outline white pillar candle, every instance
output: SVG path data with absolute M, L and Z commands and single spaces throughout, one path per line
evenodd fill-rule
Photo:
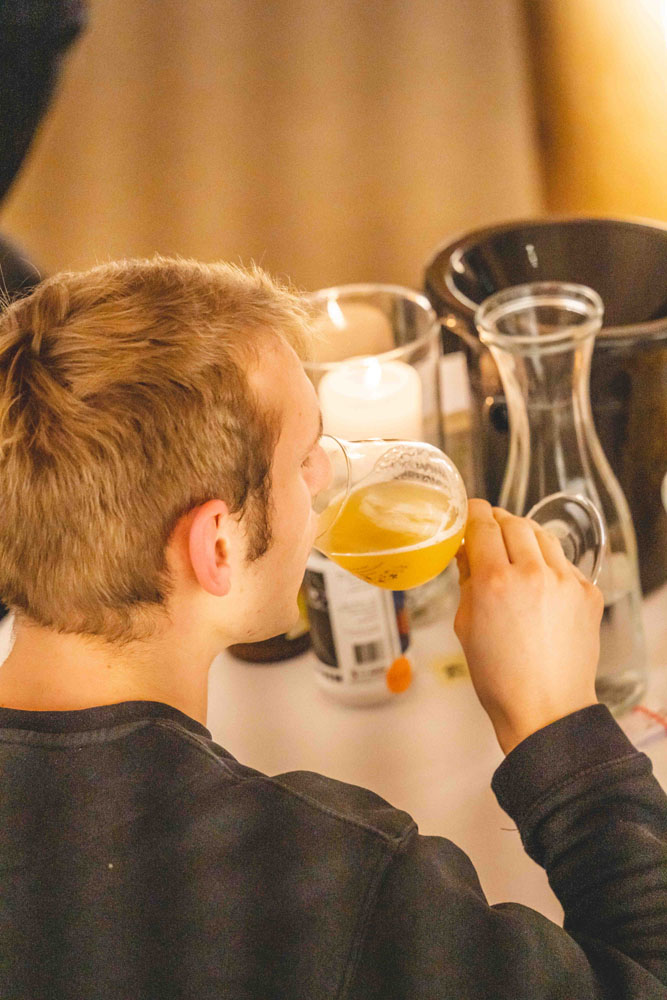
M 318 392 L 325 432 L 349 440 L 373 437 L 422 440 L 422 387 L 418 372 L 411 366 L 399 361 L 380 362 L 376 357 L 343 362 L 322 377 L 318 387 Z

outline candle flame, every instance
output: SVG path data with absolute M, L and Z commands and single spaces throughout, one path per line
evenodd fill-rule
M 370 391 L 377 389 L 382 379 L 382 366 L 376 357 L 369 357 L 360 362 L 364 369 L 363 382 L 364 388 Z
M 327 312 L 333 324 L 337 329 L 342 330 L 346 327 L 346 321 L 342 310 L 337 300 L 333 298 L 329 298 L 327 301 Z

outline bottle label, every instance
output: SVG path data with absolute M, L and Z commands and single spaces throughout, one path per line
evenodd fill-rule
M 312 552 L 305 575 L 306 593 L 313 648 L 319 660 L 318 670 L 333 683 L 359 689 L 386 677 L 388 671 L 409 645 L 409 632 L 403 592 L 393 592 L 375 587 L 358 579 L 317 552 Z

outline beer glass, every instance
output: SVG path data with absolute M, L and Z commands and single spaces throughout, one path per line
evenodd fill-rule
M 326 434 L 321 439 L 320 459 L 329 463 L 328 482 L 313 498 L 313 507 L 319 518 L 315 547 L 339 565 L 366 582 L 391 590 L 408 590 L 428 582 L 442 572 L 455 555 L 464 538 L 467 515 L 467 498 L 464 483 L 454 463 L 436 446 L 416 441 L 369 439 L 349 442 Z M 527 515 L 558 537 L 567 557 L 594 583 L 597 578 L 605 542 L 605 526 L 594 504 L 586 497 L 563 493 L 548 495 L 531 509 Z

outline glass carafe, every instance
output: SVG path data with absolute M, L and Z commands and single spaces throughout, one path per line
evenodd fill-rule
M 601 447 L 594 427 L 589 392 L 590 365 L 596 333 L 601 329 L 603 304 L 596 292 L 584 286 L 553 281 L 510 287 L 486 299 L 475 313 L 481 340 L 488 346 L 499 370 L 509 409 L 510 441 L 508 460 L 498 505 L 522 516 L 544 496 L 561 491 L 586 496 L 598 507 L 606 526 L 607 538 L 598 584 L 605 598 L 596 686 L 598 696 L 617 716 L 638 702 L 646 689 L 646 658 L 635 535 L 628 504 Z

